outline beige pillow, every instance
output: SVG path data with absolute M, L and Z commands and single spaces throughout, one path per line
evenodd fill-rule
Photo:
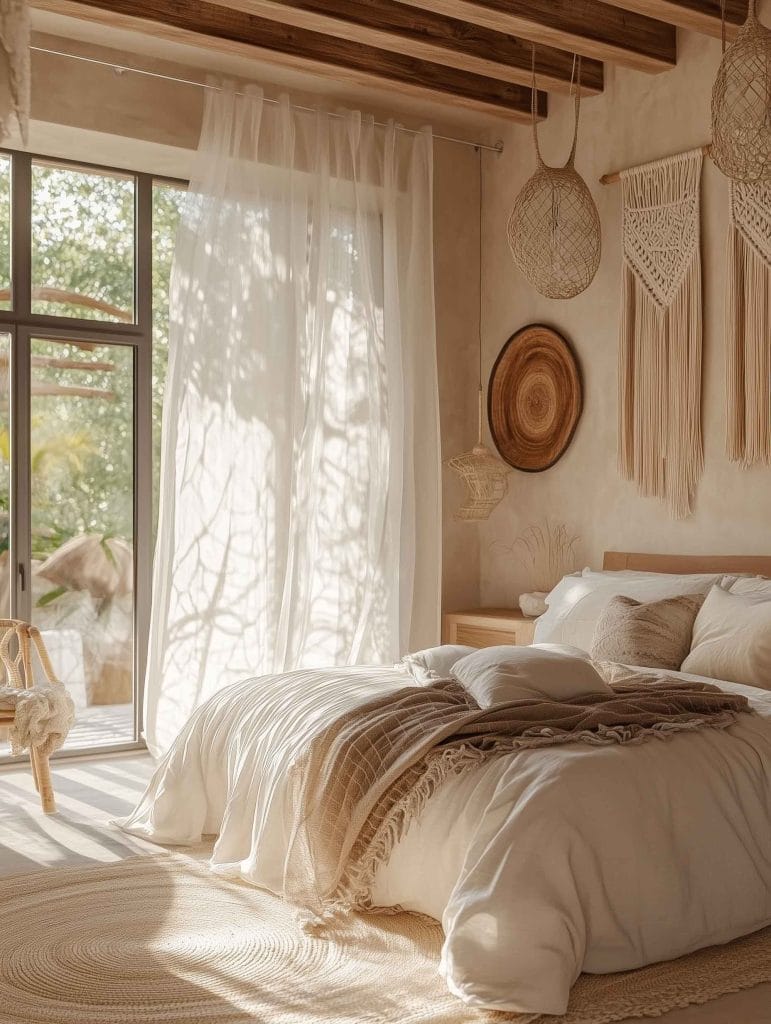
M 691 650 L 681 667 L 683 671 L 716 679 L 736 682 L 771 690 L 771 594 L 760 591 L 745 594 L 729 593 L 715 586 L 707 596 L 694 624 Z
M 628 665 L 679 670 L 682 662 L 690 651 L 693 624 L 705 596 L 685 594 L 646 603 L 624 596 L 617 596 L 611 599 L 605 607 L 596 626 L 591 653 L 593 660 L 615 662 Z
M 518 700 L 529 699 L 568 701 L 573 698 L 593 693 L 611 693 L 610 688 L 601 677 L 583 652 L 567 646 L 546 644 L 545 645 L 513 646 L 504 645 L 481 649 L 457 661 L 452 668 L 452 676 L 464 686 L 482 708 Z

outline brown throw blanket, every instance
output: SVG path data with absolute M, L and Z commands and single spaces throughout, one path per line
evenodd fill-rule
M 285 896 L 311 912 L 307 924 L 317 925 L 350 907 L 368 908 L 375 873 L 439 784 L 450 775 L 459 774 L 493 756 L 530 748 L 578 742 L 597 745 L 637 743 L 683 731 L 708 727 L 724 728 L 734 721 L 736 713 L 750 710 L 747 699 L 710 685 L 625 672 L 623 682 L 611 682 L 613 694 L 595 693 L 567 702 L 527 699 L 482 709 L 460 683 L 453 680 L 402 688 L 357 707 L 318 733 L 294 766 L 291 790 L 295 822 L 285 869 Z

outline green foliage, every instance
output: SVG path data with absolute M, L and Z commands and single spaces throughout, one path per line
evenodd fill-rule
M 63 586 L 59 586 L 45 593 L 36 601 L 35 606 L 38 608 L 44 608 L 53 603 L 60 597 L 67 592 L 67 588 Z
M 31 431 L 32 533 L 34 558 L 44 558 L 68 538 L 83 533 L 115 533 L 129 540 L 132 536 L 133 448 L 133 355 L 131 347 L 100 345 L 88 351 L 72 343 L 34 339 L 32 343 L 33 381 Z M 110 365 L 112 369 L 75 369 L 35 365 L 35 360 L 47 359 L 96 366 Z M 41 389 L 57 387 L 83 388 L 92 390 L 94 397 L 36 393 Z
M 33 313 L 111 321 L 132 320 L 134 304 L 134 179 L 32 163 L 32 259 Z M 46 300 L 34 297 L 34 289 L 53 288 L 125 311 L 123 316 L 90 307 L 87 302 Z
M 68 539 L 83 532 L 132 539 L 134 361 L 131 347 L 33 339 L 31 461 L 33 557 L 43 559 Z M 40 165 L 33 167 L 33 285 L 56 290 L 53 298 L 34 299 L 34 312 L 116 322 L 122 309 L 130 317 L 133 306 L 133 183 L 130 179 Z M 153 442 L 156 479 L 160 456 L 160 426 L 167 361 L 169 279 L 176 229 L 184 191 L 160 184 L 154 188 L 153 219 L 153 366 L 152 399 Z M 7 372 L 0 384 L 0 442 L 0 551 L 7 547 L 10 465 Z M 9 287 L 9 166 L 0 159 L 0 307 L 7 306 L 1 290 Z M 8 336 L 0 334 L 0 364 L 8 367 Z M 62 388 L 88 389 L 85 395 L 58 391 Z

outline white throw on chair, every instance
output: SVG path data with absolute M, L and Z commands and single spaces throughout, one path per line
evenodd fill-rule
M 56 677 L 38 628 L 20 620 L 0 619 L 0 661 L 3 677 L 0 687 L 0 726 L 9 726 L 13 753 L 29 748 L 34 780 L 45 813 L 53 813 L 56 809 L 49 764 L 49 755 L 63 743 L 74 718 L 72 701 L 63 685 Z M 35 652 L 46 681 L 35 684 L 32 652 Z

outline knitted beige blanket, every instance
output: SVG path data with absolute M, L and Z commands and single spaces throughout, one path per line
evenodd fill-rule
M 596 745 L 637 743 L 687 730 L 728 727 L 738 712 L 749 711 L 748 699 L 707 684 L 652 677 L 650 673 L 624 674 L 625 681 L 611 683 L 614 692 L 589 694 L 569 702 L 527 699 L 482 709 L 460 683 L 453 680 L 393 691 L 351 710 L 318 733 L 294 765 L 290 788 L 294 825 L 285 867 L 284 895 L 307 911 L 305 925 L 315 927 L 352 908 L 369 909 L 374 875 L 439 784 L 450 775 L 462 773 L 489 758 L 521 749 L 579 742 Z

